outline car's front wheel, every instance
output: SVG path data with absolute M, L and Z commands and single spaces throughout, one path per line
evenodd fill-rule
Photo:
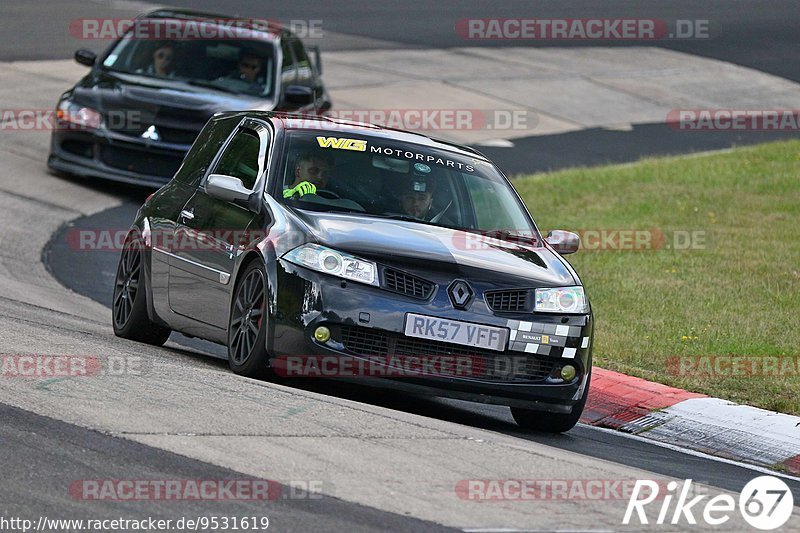
M 578 422 L 583 412 L 588 395 L 591 377 L 590 371 L 581 399 L 573 407 L 571 413 L 567 414 L 542 412 L 523 408 L 511 407 L 511 412 L 514 419 L 520 427 L 536 431 L 551 433 L 559 433 L 571 430 Z
M 270 376 L 266 346 L 267 316 L 266 310 L 267 292 L 266 272 L 261 261 L 257 260 L 252 262 L 244 269 L 237 283 L 231 308 L 228 329 L 228 350 L 229 366 L 235 373 L 254 378 L 262 378 Z
M 143 272 L 143 244 L 138 232 L 132 232 L 125 241 L 118 266 L 115 281 L 112 304 L 112 322 L 115 335 L 124 338 L 158 346 L 163 345 L 170 336 L 171 330 L 163 326 L 153 323 L 148 316 L 146 297 L 146 290 Z

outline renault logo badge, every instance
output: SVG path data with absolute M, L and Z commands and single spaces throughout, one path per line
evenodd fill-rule
M 466 309 L 471 302 L 474 296 L 474 292 L 467 282 L 460 280 L 455 280 L 448 288 L 448 294 L 452 303 L 455 308 Z
M 156 129 L 155 125 L 151 125 L 142 133 L 141 138 L 148 140 L 155 141 L 160 141 L 160 135 Z

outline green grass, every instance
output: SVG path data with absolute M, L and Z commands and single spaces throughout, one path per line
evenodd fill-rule
M 599 366 L 671 385 L 777 411 L 800 414 L 800 202 L 800 140 L 760 145 L 700 156 L 647 159 L 633 164 L 574 169 L 517 178 L 514 183 L 542 229 L 591 230 L 595 229 L 658 229 L 667 236 L 661 248 L 641 251 L 584 250 L 567 257 L 579 273 L 591 299 L 595 316 L 594 363 Z M 669 365 L 671 358 L 698 356 L 789 357 L 796 364 L 773 376 L 678 373 Z M 703 232 L 706 243 L 697 249 L 666 249 L 676 232 Z

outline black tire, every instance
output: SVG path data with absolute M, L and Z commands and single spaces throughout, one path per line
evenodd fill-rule
M 525 429 L 541 432 L 552 433 L 561 433 L 571 430 L 579 421 L 584 409 L 588 395 L 591 377 L 591 372 L 589 373 L 583 395 L 577 404 L 574 405 L 571 413 L 567 414 L 553 413 L 532 410 L 523 408 L 511 407 L 511 412 L 514 419 L 519 426 Z
M 231 306 L 228 328 L 228 359 L 230 368 L 237 374 L 258 379 L 272 377 L 266 345 L 266 333 L 268 329 L 267 298 L 267 280 L 264 266 L 260 260 L 255 260 L 247 265 L 238 279 Z
M 145 279 L 142 274 L 143 256 L 143 244 L 138 233 L 134 231 L 129 234 L 125 241 L 118 266 L 115 281 L 112 305 L 112 322 L 115 335 L 124 338 L 157 346 L 163 345 L 170 336 L 171 330 L 163 326 L 153 323 L 149 318 L 147 308 Z

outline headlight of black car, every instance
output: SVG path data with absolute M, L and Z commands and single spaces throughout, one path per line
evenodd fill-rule
M 377 265 L 372 262 L 320 245 L 309 243 L 300 246 L 286 253 L 283 258 L 290 262 L 316 271 L 332 275 L 349 280 L 371 285 L 378 286 Z
M 97 129 L 103 127 L 103 119 L 101 114 L 97 110 L 77 104 L 68 99 L 59 102 L 57 108 L 56 115 L 59 121 L 77 129 Z
M 535 290 L 535 311 L 540 312 L 567 313 L 578 313 L 583 314 L 589 312 L 589 306 L 582 286 L 573 286 L 571 287 L 540 288 Z

